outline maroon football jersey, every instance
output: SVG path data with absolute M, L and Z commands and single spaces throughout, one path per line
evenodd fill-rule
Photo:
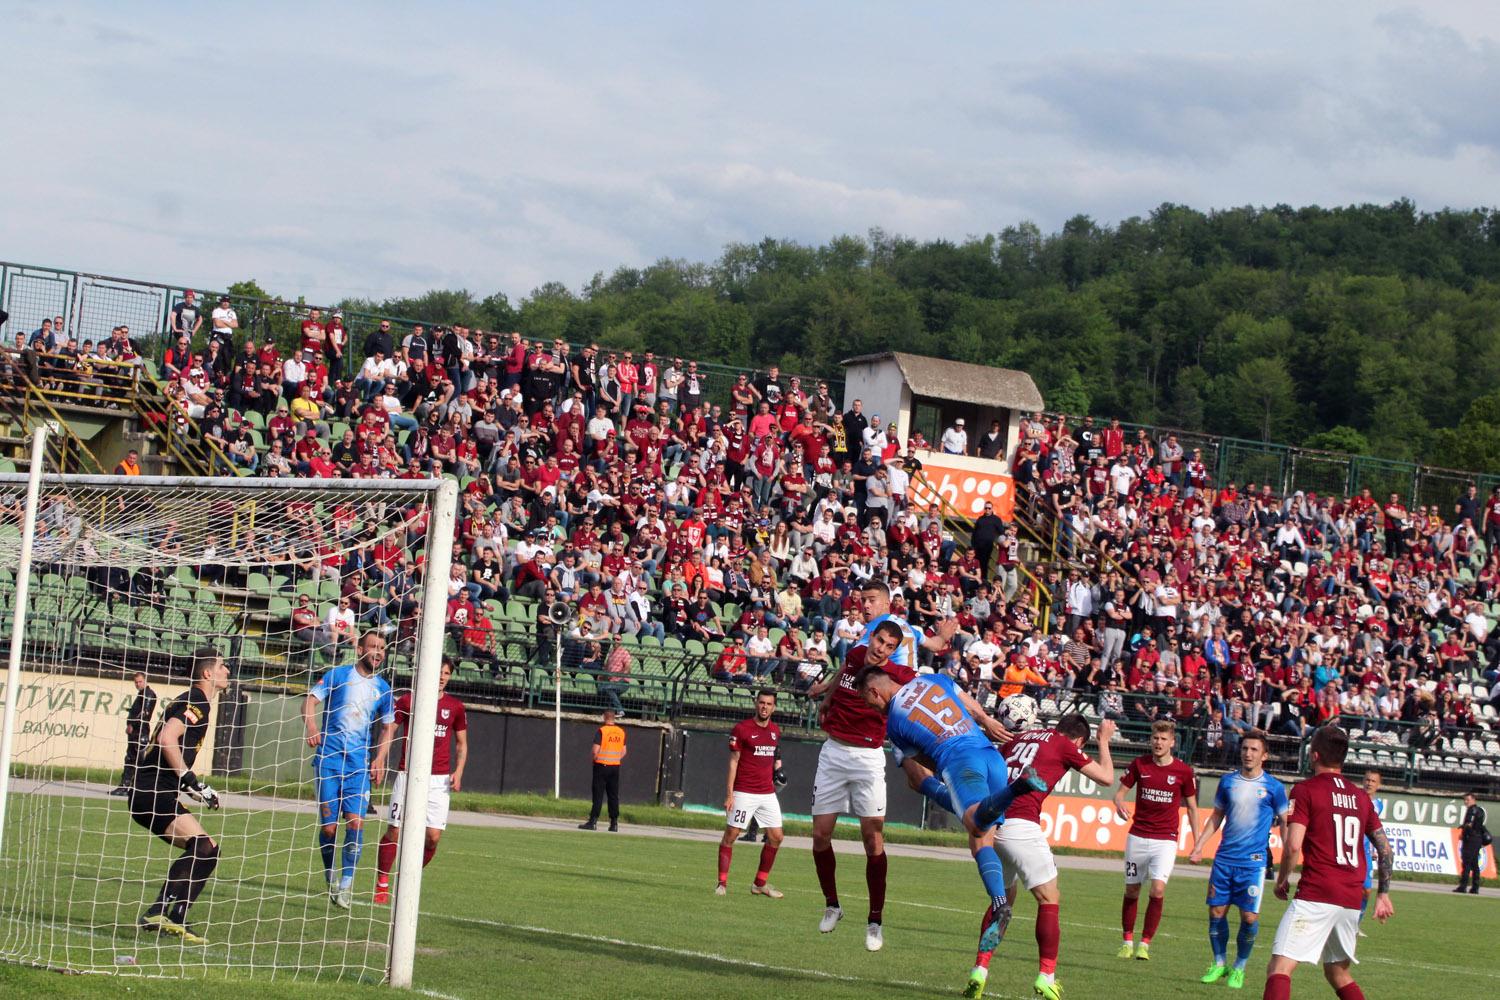
M 866 646 L 849 649 L 828 699 L 828 705 L 822 728 L 827 734 L 843 743 L 858 747 L 877 748 L 884 744 L 886 732 L 886 718 L 867 705 L 857 689 L 857 678 L 865 663 Z M 909 667 L 889 663 L 883 668 L 898 684 L 903 685 L 915 677 L 915 671 Z
M 1133 760 L 1120 780 L 1123 787 L 1137 787 L 1136 806 L 1130 834 L 1144 839 L 1177 840 L 1179 831 L 1179 805 L 1196 806 L 1196 780 L 1191 766 L 1175 758 L 1165 766 L 1156 765 L 1149 753 Z
M 761 727 L 753 718 L 740 721 L 731 732 L 729 743 L 731 751 L 739 751 L 739 756 L 733 790 L 747 793 L 766 794 L 774 792 L 774 773 L 780 735 L 779 727 L 772 721 Z
M 1055 787 L 1069 770 L 1081 768 L 1089 764 L 1090 760 L 1068 737 L 1052 729 L 1025 731 L 1005 746 L 1003 752 L 1008 766 L 1010 782 L 1018 781 L 1024 766 L 1031 765 L 1050 788 Z M 1041 809 L 1046 792 L 1032 790 L 1016 797 L 1006 812 L 1006 820 L 1022 819 L 1040 823 Z
M 1289 823 L 1305 825 L 1306 831 L 1303 839 L 1301 873 L 1296 898 L 1314 902 L 1328 903 L 1350 909 L 1359 909 L 1363 902 L 1363 889 L 1366 870 L 1364 843 L 1368 835 L 1381 829 L 1381 823 L 1371 801 L 1360 785 L 1336 773 L 1326 772 L 1309 778 L 1295 786 L 1290 793 L 1292 809 Z
M 438 700 L 434 731 L 434 743 L 431 773 L 435 775 L 448 775 L 452 772 L 451 753 L 451 734 L 467 730 L 466 714 L 463 703 L 451 694 L 443 693 Z M 399 697 L 395 704 L 395 717 L 402 736 L 409 737 L 412 697 L 409 691 Z M 404 771 L 406 766 L 406 740 L 403 740 L 398 770 Z

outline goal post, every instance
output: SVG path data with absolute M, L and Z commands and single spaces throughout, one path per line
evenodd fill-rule
M 420 908 L 421 862 L 458 495 L 452 480 L 307 480 L 41 475 L 0 475 L 0 627 L 10 644 L 3 711 L 12 735 L 0 763 L 0 959 L 77 972 L 240 979 L 342 980 L 410 986 Z M 369 630 L 386 638 L 387 656 L 378 676 L 412 697 L 402 844 L 392 877 L 393 906 L 372 903 L 384 815 L 365 817 L 362 837 L 339 822 L 340 851 L 326 861 L 310 750 L 301 716 L 308 693 L 327 671 L 356 661 L 358 638 Z M 169 705 L 195 682 L 194 658 L 208 646 L 229 666 L 229 687 L 216 695 L 201 751 L 190 769 L 223 798 L 217 812 L 184 796 L 178 799 L 217 846 L 217 864 L 185 917 L 202 945 L 141 929 L 142 914 L 168 894 L 168 869 L 184 855 L 140 823 L 139 764 Z M 334 905 L 327 878 L 353 871 L 353 908 Z M 149 694 L 157 698 L 149 717 L 138 717 Z M 386 771 L 394 775 L 400 750 L 392 749 Z M 387 786 L 371 790 L 383 807 Z

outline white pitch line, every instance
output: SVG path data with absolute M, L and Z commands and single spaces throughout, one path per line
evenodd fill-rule
M 460 997 L 430 989 L 418 988 L 413 991 L 427 997 L 433 998 L 433 1000 L 463 1000 Z
M 702 960 L 759 971 L 787 973 L 825 980 L 883 986 L 899 986 L 927 990 L 946 990 L 946 987 L 909 980 L 886 980 L 835 973 L 824 970 L 785 966 L 690 949 L 672 947 L 606 936 L 565 931 L 533 925 L 511 923 L 483 918 L 423 911 L 423 916 L 448 921 L 530 933 L 598 944 L 617 945 L 652 952 Z M 1019 997 L 1011 995 L 1007 1000 L 1023 1000 Z M 1007 996 L 1003 994 L 989 994 L 993 996 Z

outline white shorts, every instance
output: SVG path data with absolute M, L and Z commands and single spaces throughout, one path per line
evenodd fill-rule
M 1280 919 L 1271 954 L 1285 957 L 1297 962 L 1325 964 L 1349 961 L 1354 963 L 1360 911 L 1327 903 L 1294 899 Z
M 883 818 L 887 808 L 884 750 L 880 748 L 855 748 L 830 738 L 822 745 L 814 781 L 812 815 L 849 814 L 859 817 Z
M 1176 854 L 1176 840 L 1145 839 L 1132 834 L 1127 836 L 1125 852 L 1125 876 L 1124 881 L 1126 885 L 1138 885 L 1148 880 L 1167 882 L 1175 866 Z
M 451 775 L 430 775 L 429 780 L 426 827 L 441 830 L 446 828 L 450 805 Z M 391 826 L 398 828 L 402 826 L 400 815 L 405 803 L 406 785 L 407 774 L 403 771 L 397 774 L 393 787 L 389 813 L 389 821 Z
M 1028 891 L 1057 878 L 1058 874 L 1053 855 L 1042 828 L 1032 820 L 1008 820 L 996 829 L 994 846 L 1004 865 L 1008 880 L 1019 879 Z
M 746 829 L 753 819 L 763 829 L 779 829 L 784 825 L 778 798 L 775 793 L 754 793 L 734 791 L 730 810 L 726 816 L 726 824 L 736 829 Z

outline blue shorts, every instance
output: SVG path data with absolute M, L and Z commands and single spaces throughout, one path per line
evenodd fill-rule
M 1375 861 L 1373 855 L 1372 849 L 1368 840 L 1366 840 L 1364 852 L 1366 872 L 1363 885 L 1363 888 L 1368 891 L 1374 887 L 1374 881 Z
M 340 767 L 318 768 L 315 773 L 316 790 L 319 806 L 320 821 L 325 824 L 337 822 L 340 815 L 364 818 L 367 812 L 371 794 L 370 773 L 368 767 L 346 770 Z
M 1004 758 L 996 751 L 974 750 L 958 755 L 943 768 L 941 776 L 948 789 L 955 814 L 962 819 L 969 808 L 994 793 L 1005 790 L 1009 783 L 1007 767 Z M 1003 816 L 996 824 L 1003 823 Z
M 1207 900 L 1208 906 L 1219 906 L 1232 905 L 1246 912 L 1259 913 L 1262 898 L 1266 868 L 1264 864 L 1243 865 L 1222 864 L 1215 860 L 1211 868 Z

